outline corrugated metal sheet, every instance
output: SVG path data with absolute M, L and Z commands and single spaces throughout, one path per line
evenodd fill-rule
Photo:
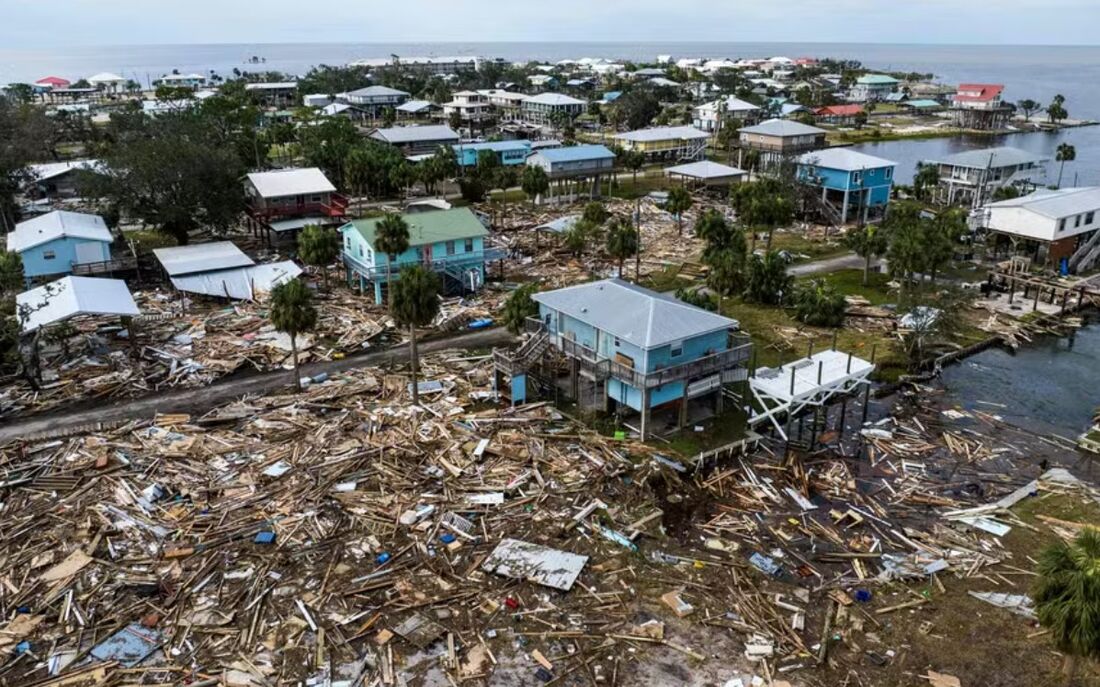
M 503 539 L 481 566 L 483 570 L 515 579 L 521 579 L 564 591 L 570 590 L 588 560 L 588 556 L 579 555 L 524 541 L 513 539 Z

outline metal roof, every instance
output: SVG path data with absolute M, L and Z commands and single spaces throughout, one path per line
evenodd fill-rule
M 746 171 L 741 169 L 705 160 L 679 165 L 665 169 L 667 175 L 678 175 L 701 179 L 713 179 L 747 175 Z
M 804 165 L 811 165 L 817 167 L 847 171 L 854 171 L 892 167 L 897 167 L 895 162 L 842 147 L 834 147 L 806 153 L 798 157 L 798 161 Z
M 370 136 L 392 144 L 399 144 L 423 141 L 436 141 L 457 140 L 461 137 L 447 125 L 428 125 L 426 126 L 413 126 L 384 128 L 376 129 Z
M 335 188 L 320 169 L 314 168 L 286 169 L 264 172 L 251 173 L 246 176 L 262 198 L 273 198 L 335 192 Z
M 256 296 L 270 292 L 276 286 L 297 277 L 302 273 L 302 269 L 292 261 L 279 262 L 194 273 L 170 278 L 173 286 L 181 291 L 209 296 L 224 297 L 239 300 L 253 300 Z
M 154 254 L 170 277 L 213 271 L 235 267 L 251 266 L 255 263 L 233 243 L 229 241 L 214 242 L 154 249 Z
M 88 78 L 87 81 L 92 84 L 103 83 L 103 84 L 112 83 L 122 83 L 126 81 L 125 78 L 116 74 L 107 72 L 102 72 Z
M 771 119 L 754 126 L 743 128 L 739 130 L 741 134 L 747 133 L 778 137 L 785 137 L 824 134 L 825 130 L 812 126 L 788 120 Z
M 247 84 L 244 89 L 251 91 L 276 90 L 289 90 L 296 89 L 299 84 L 295 81 L 291 82 L 260 82 Z
M 877 74 L 871 74 L 862 76 L 857 79 L 857 84 L 870 85 L 892 85 L 900 82 L 896 79 L 887 75 Z
M 642 142 L 672 140 L 688 140 L 709 138 L 709 134 L 693 127 L 687 126 L 679 126 L 677 127 L 659 127 L 637 130 L 615 135 L 615 139 L 637 142 Z
M 715 331 L 738 328 L 738 322 L 691 305 L 672 297 L 649 290 L 618 279 L 609 279 L 536 294 L 532 298 L 540 303 L 643 349 L 650 349 Z
M 931 161 L 938 164 L 976 169 L 988 169 L 1014 166 L 1033 163 L 1047 162 L 1049 158 L 1016 148 L 1010 147 L 999 147 L 994 148 L 966 151 L 948 156 L 938 161 Z
M 47 214 L 16 224 L 14 231 L 7 235 L 7 249 L 12 252 L 21 252 L 59 238 L 77 238 L 111 243 L 114 239 L 104 220 L 96 215 L 63 211 L 54 211 Z
M 120 280 L 74 276 L 69 276 L 16 295 L 17 311 L 25 306 L 29 311 L 23 326 L 23 332 L 29 332 L 41 327 L 68 319 L 75 316 L 88 314 L 111 315 L 138 315 L 139 311 L 124 281 Z
M 551 93 L 544 93 L 525 99 L 524 104 L 529 103 L 549 105 L 553 106 L 566 105 L 585 105 L 586 101 L 571 97 L 563 94 Z
M 1018 207 L 1049 218 L 1057 219 L 1100 210 L 1100 187 L 1078 187 L 1054 190 L 1042 189 L 1026 196 L 987 204 L 986 208 L 999 208 Z
M 464 207 L 447 210 L 409 213 L 400 215 L 409 227 L 409 246 L 415 246 L 433 244 L 441 241 L 456 240 L 488 235 L 487 229 L 469 208 Z M 340 231 L 356 230 L 373 248 L 376 228 L 382 217 L 352 221 L 342 227 Z
M 423 100 L 410 100 L 394 108 L 396 111 L 413 113 L 422 111 L 434 107 L 434 104 L 429 101 Z
M 99 160 L 89 159 L 81 160 L 28 165 L 28 169 L 37 181 L 45 181 L 75 170 L 83 170 L 101 172 L 105 171 L 105 166 Z
M 409 93 L 396 89 L 375 85 L 347 92 L 346 96 L 361 97 L 401 96 L 409 96 Z
M 615 154 L 604 145 L 579 145 L 566 147 L 542 149 L 535 152 L 532 157 L 539 156 L 552 163 L 576 162 L 585 160 L 615 158 Z

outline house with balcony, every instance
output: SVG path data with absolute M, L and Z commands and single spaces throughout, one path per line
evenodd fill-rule
M 110 245 L 113 241 L 113 237 L 104 220 L 96 215 L 64 211 L 54 211 L 17 224 L 14 230 L 6 236 L 6 250 L 19 254 L 22 260 L 24 276 L 28 283 L 44 277 L 69 274 L 73 272 L 76 265 L 107 262 L 111 260 Z
M 726 386 L 745 380 L 751 345 L 736 321 L 619 279 L 606 279 L 533 295 L 539 307 L 538 319 L 529 322 L 530 337 L 515 351 L 493 351 L 498 390 L 506 389 L 513 403 L 526 402 L 529 381 L 557 386 L 558 359 L 569 369 L 567 394 L 585 408 L 639 415 L 639 434 L 643 440 L 655 429 L 650 420 L 657 416 L 674 428 L 722 411 Z
M 395 108 L 409 100 L 410 94 L 406 92 L 384 86 L 376 85 L 355 90 L 339 95 L 338 99 L 349 104 L 357 106 L 367 111 L 374 117 L 381 117 L 386 109 Z
M 657 127 L 638 130 L 615 135 L 614 138 L 624 150 L 642 152 L 649 161 L 661 159 L 676 161 L 690 161 L 702 159 L 705 155 L 707 143 L 710 137 L 708 133 L 690 126 L 678 126 L 676 127 Z
M 980 221 L 980 228 L 1006 240 L 1012 255 L 1025 255 L 1031 258 L 1034 264 L 1047 266 L 1064 274 L 1084 272 L 1095 267 L 1100 261 L 1100 186 L 1057 189 L 1041 189 L 1021 197 L 985 204 L 976 215 Z
M 370 138 L 398 148 L 406 156 L 411 156 L 433 154 L 441 147 L 448 147 L 458 144 L 461 136 L 447 125 L 424 125 L 422 126 L 405 126 L 376 129 L 369 134 Z
M 840 104 L 816 108 L 813 113 L 817 122 L 846 126 L 856 124 L 860 115 L 864 113 L 863 107 L 858 104 Z
M 1014 111 L 1013 105 L 1003 102 L 1004 84 L 963 83 L 959 85 L 951 100 L 951 111 L 956 125 L 960 127 L 983 130 L 1004 128 L 1009 122 Z
M 194 73 L 190 74 L 166 74 L 153 81 L 153 86 L 163 86 L 196 89 L 203 87 L 207 84 L 207 78 L 201 74 Z
M 891 161 L 844 148 L 827 148 L 822 150 L 805 153 L 799 156 L 796 177 L 800 183 L 820 189 L 823 209 L 829 221 L 842 225 L 851 221 L 868 222 L 884 218 L 891 194 L 896 164 Z
M 521 117 L 523 121 L 538 126 L 553 126 L 563 118 L 574 119 L 583 113 L 587 105 L 586 101 L 562 94 L 554 93 L 544 93 L 527 98 L 523 102 L 521 108 Z
M 729 96 L 699 106 L 693 109 L 693 126 L 697 129 L 710 133 L 715 133 L 721 129 L 724 124 L 733 121 L 738 121 L 744 123 L 751 123 L 757 120 L 760 114 L 760 108 L 752 103 L 740 99 L 733 96 Z
M 532 151 L 532 141 L 521 139 L 516 140 L 487 142 L 479 143 L 464 143 L 453 146 L 457 162 L 460 167 L 466 168 L 476 166 L 482 153 L 487 151 L 495 156 L 502 166 L 508 166 L 523 165 Z
M 521 111 L 523 102 L 528 99 L 529 95 L 509 91 L 505 89 L 497 88 L 477 91 L 485 97 L 490 105 L 497 120 L 501 122 L 511 122 L 520 118 Z
M 336 192 L 336 188 L 319 168 L 298 168 L 249 173 L 245 181 L 245 190 L 249 228 L 269 242 L 274 238 L 293 240 L 301 229 L 309 225 L 331 225 L 341 223 L 347 214 L 348 198 Z
M 976 208 L 991 200 L 995 192 L 1001 188 L 1012 187 L 1022 193 L 1029 193 L 1044 183 L 1046 172 L 1045 164 L 1050 158 L 1013 147 L 998 147 L 986 149 L 971 150 L 947 156 L 940 160 L 921 161 L 920 165 L 932 165 L 938 168 L 939 179 L 936 191 L 937 201 L 949 204 L 961 204 Z
M 773 166 L 786 157 L 793 156 L 825 147 L 826 130 L 791 120 L 771 119 L 753 126 L 745 127 L 739 130 L 739 138 L 740 146 L 738 167 L 743 167 L 743 151 L 748 150 L 758 151 L 763 168 Z
M 250 96 L 263 106 L 282 108 L 296 104 L 298 97 L 298 82 L 259 82 L 247 84 L 244 89 Z
M 409 213 L 400 215 L 409 228 L 409 248 L 398 256 L 389 256 L 377 250 L 376 230 L 381 218 L 354 220 L 340 228 L 343 243 L 342 256 L 349 285 L 363 291 L 372 290 L 377 303 L 386 303 L 389 279 L 398 280 L 401 268 L 413 265 L 422 265 L 440 274 L 446 294 L 459 294 L 477 291 L 484 285 L 487 260 L 502 259 L 504 253 L 486 246 L 487 229 L 470 209 L 465 207 L 446 210 Z
M 590 197 L 599 196 L 601 180 L 606 176 L 613 174 L 615 166 L 615 154 L 604 145 L 580 145 L 575 146 L 536 149 L 526 160 L 526 165 L 540 167 L 545 171 L 551 182 L 550 194 L 556 198 L 572 198 L 572 191 L 582 179 L 590 183 Z
M 452 115 L 456 115 L 462 123 L 469 127 L 473 127 L 492 117 L 492 108 L 486 95 L 476 91 L 460 91 L 453 94 L 452 100 L 442 105 L 443 115 L 449 119 Z
M 879 74 L 867 74 L 858 78 L 849 91 L 849 99 L 856 102 L 876 102 L 885 100 L 886 96 L 894 92 L 898 87 L 899 81 L 891 76 Z

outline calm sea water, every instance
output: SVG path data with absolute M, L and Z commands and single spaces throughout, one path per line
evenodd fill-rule
M 1006 83 L 1006 100 L 1030 98 L 1046 103 L 1059 93 L 1065 95 L 1071 117 L 1100 120 L 1100 46 L 976 46 L 930 45 L 675 42 L 671 43 L 498 43 L 233 44 L 71 47 L 36 50 L 7 50 L 0 46 L 0 83 L 36 80 L 50 74 L 74 79 L 107 70 L 144 83 L 171 71 L 230 74 L 234 70 L 273 70 L 299 75 L 320 64 L 344 64 L 355 59 L 396 55 L 474 55 L 518 61 L 533 59 L 553 61 L 591 57 L 652 61 L 661 53 L 681 57 L 731 57 L 810 56 L 855 59 L 872 68 L 930 73 L 948 84 L 965 81 Z M 860 146 L 863 150 L 899 162 L 898 180 L 909 181 L 917 161 L 977 147 L 1011 145 L 1050 155 L 1063 139 L 1077 146 L 1078 160 L 1065 166 L 1065 183 L 1100 184 L 1100 127 L 1045 134 L 1009 135 L 998 141 L 966 138 L 892 142 Z M 247 63 L 252 55 L 267 59 L 261 66 Z M 1052 179 L 1058 172 L 1051 164 Z
M 1072 337 L 1045 337 L 1014 352 L 998 349 L 990 349 L 944 369 L 942 379 L 950 400 L 961 406 L 1000 415 L 1013 424 L 1038 433 L 1056 433 L 1066 437 L 1075 437 L 1087 428 L 1094 410 L 1100 406 L 1100 324 L 1094 323 L 1081 329 Z

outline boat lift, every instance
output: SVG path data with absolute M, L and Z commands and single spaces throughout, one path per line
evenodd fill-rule
M 829 349 L 775 368 L 759 368 L 749 379 L 749 387 L 755 399 L 762 409 L 751 416 L 748 422 L 751 428 L 765 421 L 770 421 L 784 441 L 789 439 L 784 428 L 777 418 L 785 414 L 790 419 L 808 407 L 821 407 L 835 396 L 852 393 L 862 385 L 870 385 L 869 376 L 875 367 L 874 363 L 845 353 Z

